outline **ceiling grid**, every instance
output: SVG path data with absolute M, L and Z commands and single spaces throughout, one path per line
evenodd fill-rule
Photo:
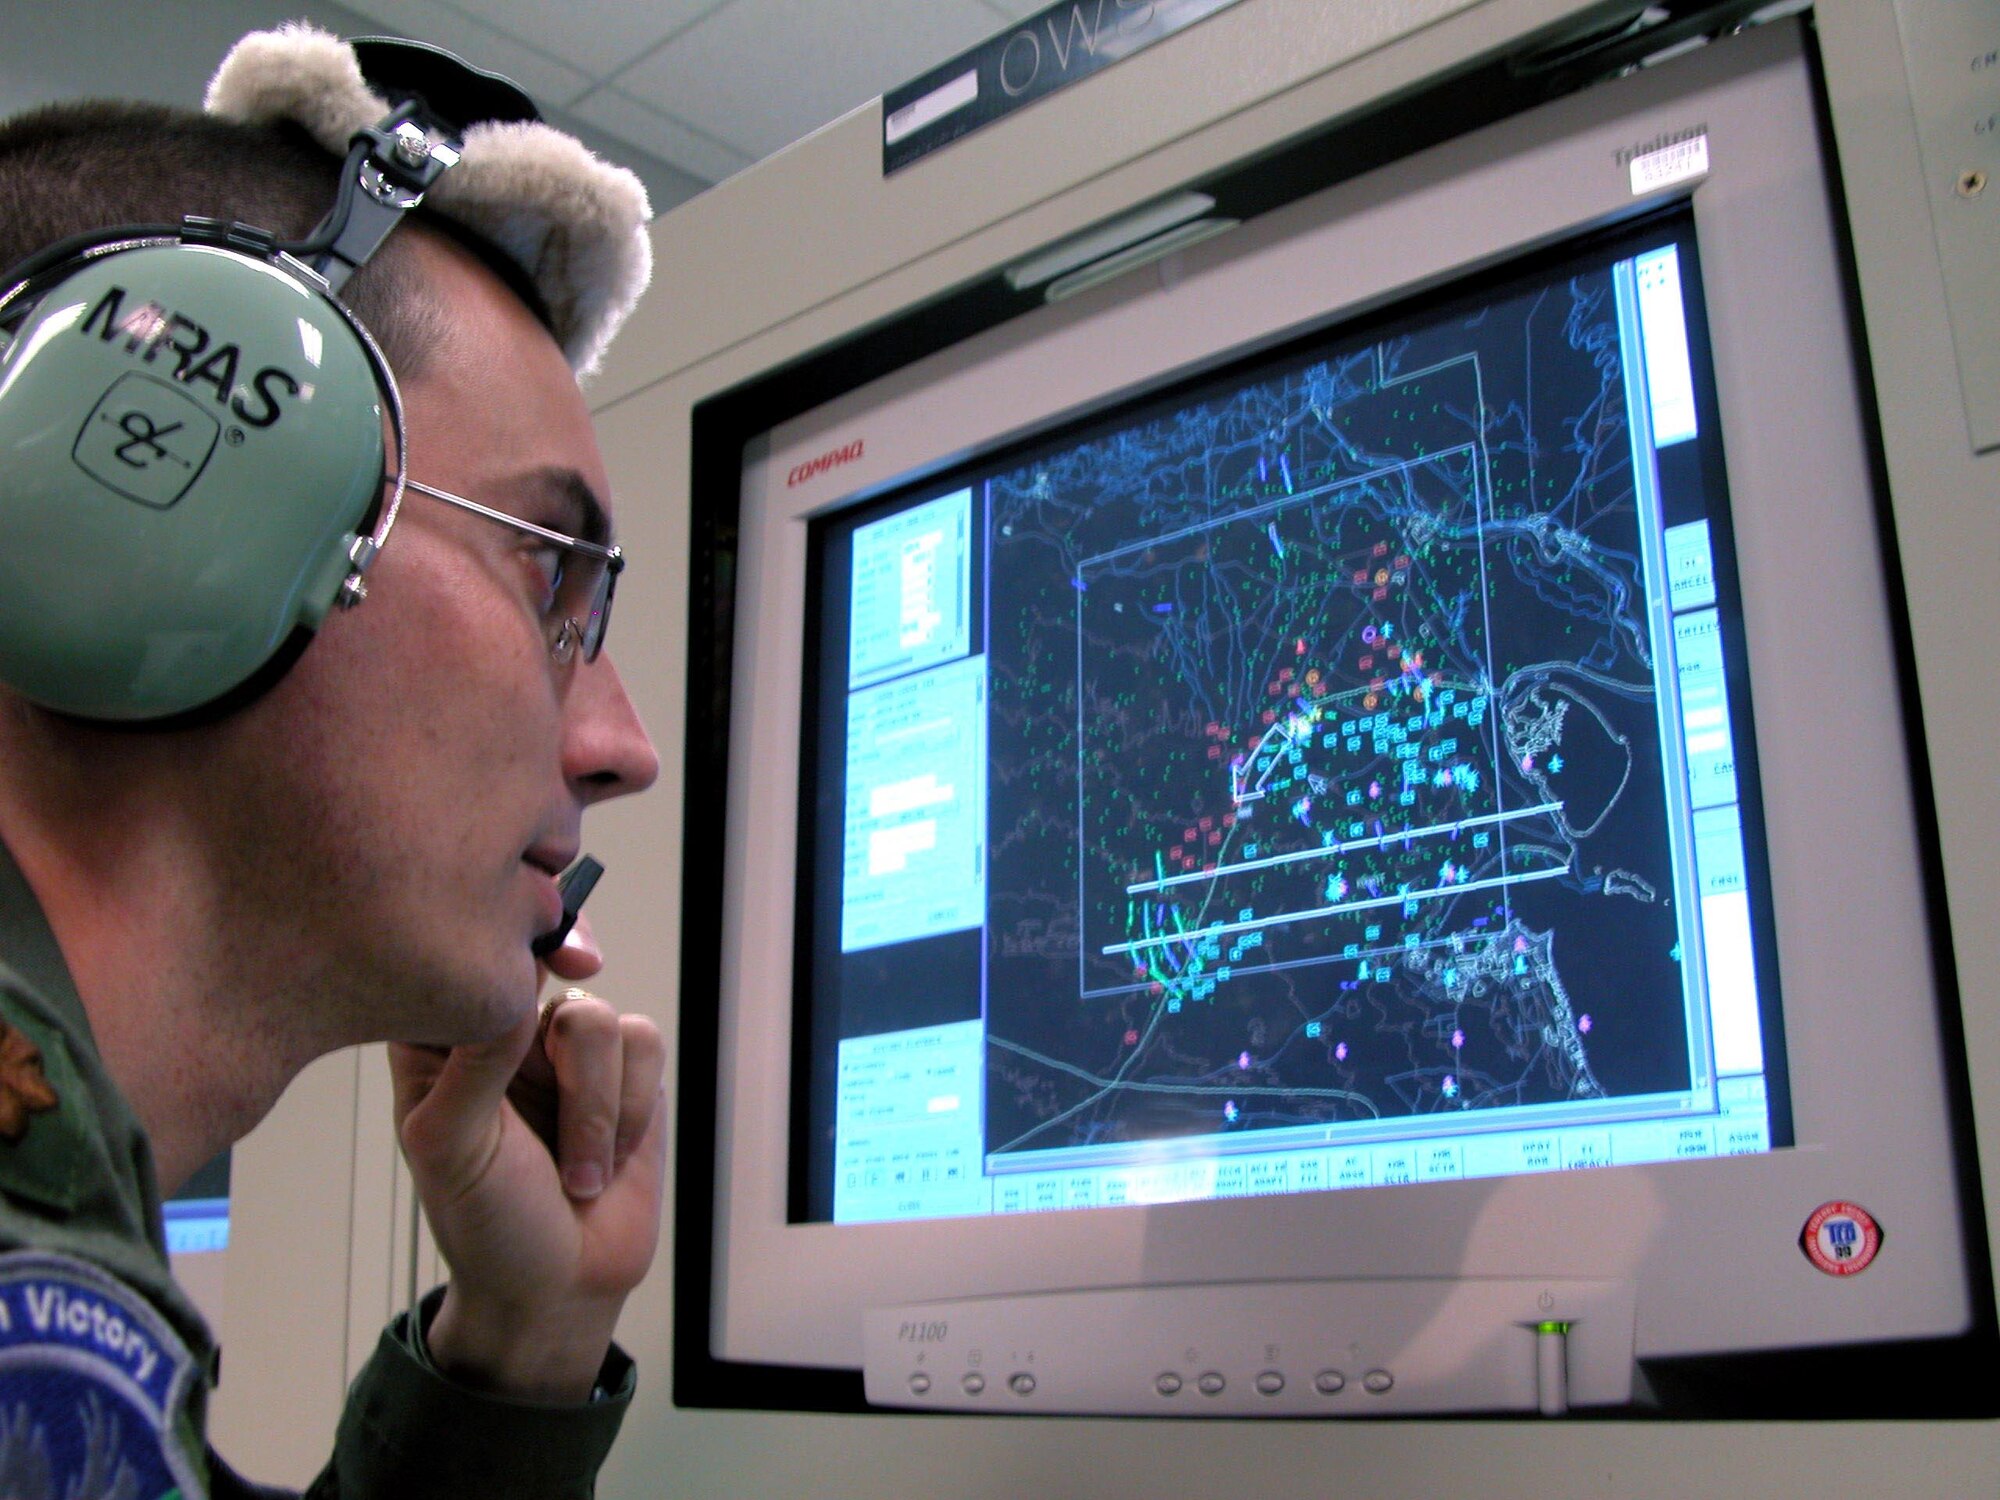
M 1039 0 L 611 0 L 555 8 L 535 0 L 345 0 L 347 6 L 390 30 L 452 48 L 516 79 L 541 101 L 706 183 L 719 181 L 1042 8 Z

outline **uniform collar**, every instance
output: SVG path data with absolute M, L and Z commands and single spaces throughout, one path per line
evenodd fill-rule
M 37 898 L 4 842 L 0 842 L 0 964 L 12 970 L 67 1022 L 88 1036 L 91 1028 L 66 963 Z

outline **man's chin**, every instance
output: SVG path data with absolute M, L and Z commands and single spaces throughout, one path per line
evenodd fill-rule
M 423 1016 L 422 1030 L 430 1034 L 418 1040 L 420 1045 L 443 1048 L 491 1043 L 505 1036 L 534 1014 L 543 972 L 524 948 L 518 965 L 506 965 L 508 972 L 486 975 L 479 979 L 461 975 L 457 984 L 435 993 Z

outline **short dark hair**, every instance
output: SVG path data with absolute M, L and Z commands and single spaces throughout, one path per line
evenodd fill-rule
M 245 223 L 290 241 L 305 237 L 333 205 L 341 163 L 296 125 L 250 126 L 162 105 L 88 100 L 45 106 L 0 123 L 0 272 L 18 265 L 39 250 L 73 236 L 131 224 L 174 224 L 189 214 Z M 342 288 L 341 299 L 369 330 L 400 377 L 416 375 L 448 324 L 402 233 L 398 233 Z M 415 220 L 459 244 L 499 275 L 545 327 L 551 322 L 545 305 L 522 270 L 490 245 L 449 221 L 419 210 Z

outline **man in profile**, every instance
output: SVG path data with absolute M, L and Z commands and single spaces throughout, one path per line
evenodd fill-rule
M 555 945 L 566 915 L 557 876 L 578 857 L 584 809 L 650 784 L 658 762 L 602 642 L 616 570 L 607 479 L 578 383 L 646 277 L 643 191 L 566 137 L 520 117 L 463 132 L 463 164 L 383 241 L 339 293 L 395 373 L 387 466 L 340 597 L 239 684 L 185 711 L 102 717 L 41 686 L 40 667 L 68 641 L 0 637 L 0 1494 L 253 1494 L 204 1443 L 214 1343 L 166 1266 L 159 1200 L 256 1124 L 308 1061 L 353 1043 L 390 1040 L 398 1131 L 451 1281 L 389 1328 L 353 1390 L 318 1495 L 587 1495 L 631 1393 L 632 1370 L 610 1335 L 657 1245 L 663 1153 L 662 1040 L 652 1024 L 583 994 L 536 1014 L 543 979 L 586 979 L 599 962 L 585 934 Z M 54 106 L 0 126 L 0 267 L 119 225 L 180 225 L 189 214 L 263 232 L 188 231 L 270 264 L 273 239 L 303 258 L 341 191 L 352 121 L 425 91 L 422 57 L 381 53 L 384 86 L 332 37 L 295 28 L 245 40 L 217 80 L 208 116 L 122 105 Z M 109 466 L 167 454 L 172 417 L 119 415 L 92 386 L 48 421 L 18 412 L 46 347 L 81 338 L 91 359 L 127 359 L 144 400 L 218 402 L 223 446 L 256 443 L 257 394 L 310 402 L 311 375 L 257 385 L 221 329 L 135 291 L 88 326 L 49 309 L 69 274 L 60 254 L 51 285 L 0 284 L 0 523 L 18 568 L 62 569 L 68 517 L 36 490 L 34 455 L 55 441 L 58 464 Z M 87 623 L 153 585 L 151 556 L 120 572 L 88 548 L 57 590 Z M 134 492 L 118 502 L 149 524 L 195 505 Z M 253 509 L 297 479 L 279 470 L 235 503 Z M 413 170 L 435 143 L 387 140 Z

